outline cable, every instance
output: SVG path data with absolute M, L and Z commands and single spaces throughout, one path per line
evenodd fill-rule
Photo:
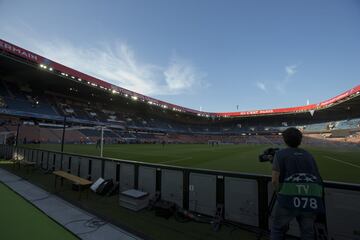
M 64 225 L 64 226 L 70 223 L 79 222 L 84 221 L 83 225 L 88 228 L 93 228 L 93 230 L 88 231 L 80 233 L 75 233 L 78 235 L 88 234 L 96 231 L 103 226 L 109 223 L 96 217 L 93 218 L 87 220 L 85 219 L 75 220 L 70 222 Z M 116 230 L 130 237 L 134 238 L 134 236 L 123 230 L 119 228 Z
M 88 228 L 92 229 L 92 230 L 79 233 L 75 233 L 78 235 L 86 234 L 91 233 L 96 231 L 101 227 L 107 224 L 107 222 L 98 218 L 94 217 L 93 218 L 87 219 L 80 219 L 71 221 L 64 224 L 63 226 L 66 226 L 73 223 L 79 222 L 83 222 L 83 226 L 86 228 Z
M 68 222 L 62 225 L 65 226 L 66 226 L 73 223 L 80 222 L 85 221 L 83 222 L 90 220 L 88 219 L 80 219 L 76 220 L 73 220 Z
M 227 221 L 224 221 L 223 224 L 228 226 L 232 226 L 233 228 L 230 232 L 230 234 L 237 230 L 243 230 L 251 232 L 256 234 L 256 239 L 262 239 L 264 236 L 267 240 L 269 237 L 269 233 L 266 231 L 256 228 L 257 227 L 248 226 Z
M 29 201 L 34 202 L 35 202 L 47 199 L 51 197 L 53 195 L 49 194 L 51 195 L 48 195 L 44 197 L 32 200 Z

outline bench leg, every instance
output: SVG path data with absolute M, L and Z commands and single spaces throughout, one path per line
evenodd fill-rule
M 83 190 L 81 185 L 78 185 L 79 194 L 78 197 L 79 202 L 81 199 L 81 195 Z
M 54 184 L 54 189 L 56 193 L 57 181 L 57 175 L 55 175 Z

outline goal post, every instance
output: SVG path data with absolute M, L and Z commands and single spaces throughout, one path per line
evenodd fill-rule
M 11 138 L 15 138 L 16 132 L 14 131 L 7 131 L 5 132 L 0 132 L 0 144 L 4 144 L 5 145 L 7 144 L 7 140 Z

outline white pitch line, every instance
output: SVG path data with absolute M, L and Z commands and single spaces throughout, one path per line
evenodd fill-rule
M 355 168 L 360 168 L 360 166 L 355 164 L 354 164 L 341 160 L 328 156 L 324 156 L 327 158 L 331 160 L 336 161 L 341 163 L 346 164 L 350 166 L 357 167 Z
M 179 162 L 182 161 L 192 159 L 192 157 L 187 157 L 185 158 L 184 158 L 172 160 L 167 161 L 159 162 L 160 164 L 167 163 Z

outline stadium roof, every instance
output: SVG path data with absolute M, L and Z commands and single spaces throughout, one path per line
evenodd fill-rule
M 78 81 L 109 92 L 131 98 L 135 100 L 141 100 L 149 104 L 179 112 L 189 113 L 207 117 L 221 117 L 262 116 L 284 114 L 302 113 L 309 112 L 313 115 L 314 111 L 316 111 L 328 108 L 348 100 L 356 97 L 359 98 L 360 94 L 360 85 L 357 86 L 330 99 L 323 101 L 319 103 L 296 107 L 249 111 L 229 112 L 204 112 L 180 106 L 166 102 L 128 90 L 91 76 L 60 64 L 37 54 L 0 39 L 0 48 L 1 54 L 3 54 L 17 57 L 29 63 L 36 64 L 44 70 L 62 75 L 63 77 Z

